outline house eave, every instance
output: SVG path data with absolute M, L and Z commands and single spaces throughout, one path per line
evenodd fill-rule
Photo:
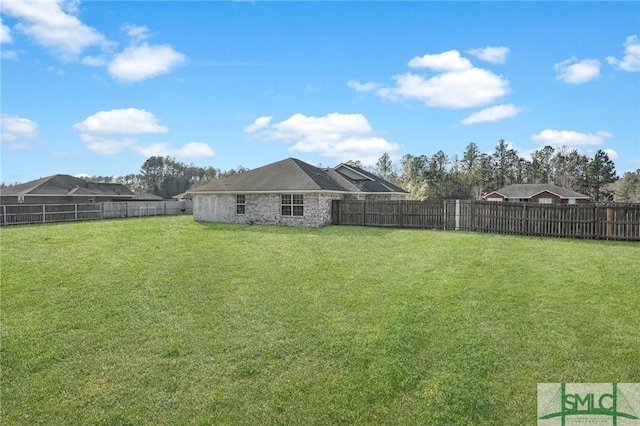
M 497 191 L 493 191 L 483 196 L 484 199 L 489 198 L 489 196 L 494 195 L 498 195 L 503 198 L 507 199 L 508 197 L 504 195 Z
M 528 197 L 512 197 L 515 198 L 532 198 L 542 193 L 546 192 L 550 194 L 554 195 L 561 199 L 589 199 L 589 197 L 587 196 L 581 196 L 571 197 L 563 196 L 552 191 L 547 189 L 544 189 L 533 194 Z

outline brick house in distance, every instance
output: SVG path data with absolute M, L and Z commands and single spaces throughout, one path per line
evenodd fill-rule
M 187 194 L 193 197 L 194 205 L 194 220 L 202 222 L 249 223 L 318 227 L 331 223 L 332 201 L 345 199 L 380 200 L 405 200 L 408 195 L 406 191 L 379 177 L 360 168 L 346 164 L 341 164 L 333 168 L 320 168 L 294 158 L 289 158 L 188 190 Z
M 590 202 L 590 197 L 575 191 L 552 184 L 513 184 L 491 192 L 483 196 L 483 200 L 497 202 L 528 202 L 542 204 L 578 204 Z

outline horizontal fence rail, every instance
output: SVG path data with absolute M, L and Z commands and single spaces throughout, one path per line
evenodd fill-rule
M 335 200 L 332 206 L 332 223 L 342 225 L 376 226 L 406 228 L 478 231 L 482 232 L 523 235 L 640 241 L 640 204 L 597 204 L 553 205 L 526 203 L 502 203 L 468 200 L 391 201 Z
M 3 205 L 0 214 L 0 226 L 86 220 L 139 217 L 143 216 L 193 214 L 193 201 L 184 201 L 155 201 L 123 202 L 111 202 L 76 204 L 25 204 Z

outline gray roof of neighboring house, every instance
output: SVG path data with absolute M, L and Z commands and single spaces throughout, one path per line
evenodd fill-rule
M 174 199 L 179 200 L 191 199 L 192 197 L 192 196 L 188 191 L 173 196 L 170 198 Z
M 142 191 L 135 191 L 135 195 L 132 200 L 141 201 L 163 201 L 164 199 L 163 197 L 150 193 Z
M 362 183 L 349 178 L 340 173 L 334 169 L 322 169 L 294 158 L 288 158 L 283 160 L 225 178 L 220 179 L 192 189 L 187 193 L 214 192 L 265 192 L 298 191 L 354 192 L 405 192 L 405 191 L 375 176 L 356 168 L 358 172 L 367 177 Z
M 4 196 L 30 195 L 35 196 L 69 196 L 80 195 L 78 196 L 119 197 L 132 198 L 135 194 L 122 184 L 116 183 L 101 183 L 89 182 L 79 178 L 69 175 L 59 174 L 0 189 L 0 194 Z
M 590 198 L 587 195 L 565 188 L 552 184 L 513 184 L 503 188 L 493 191 L 507 198 L 529 198 L 541 192 L 547 191 L 557 195 L 562 198 Z

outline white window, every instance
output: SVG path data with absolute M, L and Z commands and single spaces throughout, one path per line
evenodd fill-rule
M 239 194 L 241 195 L 236 195 L 236 214 L 240 215 L 244 215 L 245 213 L 245 208 L 246 204 L 245 195 Z
M 18 195 L 17 198 L 17 202 L 20 203 L 24 203 L 24 195 Z
M 553 198 L 539 198 L 538 201 L 539 204 L 553 204 Z
M 576 204 L 577 202 L 576 198 L 568 198 L 568 204 Z
M 304 211 L 303 200 L 303 194 L 281 194 L 281 212 L 282 216 L 303 216 Z
M 503 200 L 503 198 L 491 197 L 485 199 L 488 201 L 493 202 L 502 202 Z

